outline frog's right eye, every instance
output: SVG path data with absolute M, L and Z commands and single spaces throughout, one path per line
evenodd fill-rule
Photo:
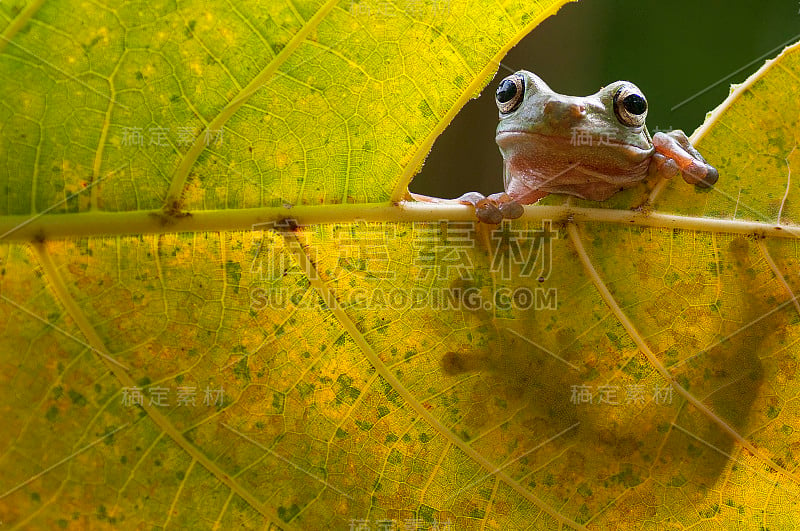
M 496 91 L 496 103 L 501 113 L 510 113 L 518 107 L 523 98 L 525 87 L 524 80 L 520 74 L 514 74 L 507 77 L 501 81 Z
M 647 102 L 643 94 L 635 85 L 628 83 L 619 88 L 613 99 L 615 113 L 621 123 L 630 127 L 640 127 L 644 125 L 647 113 Z

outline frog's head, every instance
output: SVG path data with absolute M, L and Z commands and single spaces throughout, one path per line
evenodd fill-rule
M 617 81 L 603 88 L 595 94 L 584 97 L 568 96 L 556 93 L 541 79 L 533 73 L 523 70 L 515 73 L 502 80 L 496 91 L 496 101 L 499 111 L 500 122 L 497 127 L 498 143 L 502 134 L 512 132 L 532 133 L 554 137 L 560 137 L 579 145 L 591 144 L 598 146 L 621 144 L 647 149 L 653 146 L 645 125 L 647 102 L 641 90 L 635 84 L 625 81 Z
M 590 199 L 602 200 L 621 188 L 641 180 L 647 171 L 649 161 L 654 151 L 652 140 L 645 126 L 647 103 L 643 93 L 633 84 L 626 81 L 615 82 L 586 97 L 567 96 L 554 92 L 539 77 L 528 71 L 519 71 L 501 81 L 496 92 L 496 101 L 500 114 L 496 140 L 504 158 L 506 191 L 517 199 L 546 192 L 568 193 Z

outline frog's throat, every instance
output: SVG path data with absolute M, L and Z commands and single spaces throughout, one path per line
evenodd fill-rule
M 568 138 L 523 132 L 519 133 L 504 133 L 498 136 L 498 143 L 505 162 L 504 182 L 506 190 L 514 199 L 527 198 L 534 191 L 549 193 L 563 193 L 594 200 L 604 200 L 618 190 L 632 186 L 646 177 L 653 150 L 622 143 L 598 145 L 574 145 Z

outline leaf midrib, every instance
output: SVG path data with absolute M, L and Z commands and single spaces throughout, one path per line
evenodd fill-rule
M 474 209 L 465 205 L 402 202 L 398 204 L 378 203 L 283 207 L 266 207 L 231 210 L 206 210 L 175 216 L 166 215 L 163 211 L 91 212 L 72 214 L 49 214 L 38 216 L 0 216 L 0 241 L 39 242 L 47 240 L 96 236 L 134 236 L 150 234 L 260 230 L 271 228 L 270 223 L 279 224 L 288 220 L 299 226 L 330 223 L 377 222 L 408 222 L 475 221 Z M 685 230 L 714 233 L 744 234 L 785 239 L 800 239 L 800 226 L 779 223 L 678 215 L 669 213 L 581 207 L 566 205 L 533 205 L 525 207 L 525 213 L 518 221 L 534 221 L 549 220 L 555 223 L 602 223 L 641 227 Z

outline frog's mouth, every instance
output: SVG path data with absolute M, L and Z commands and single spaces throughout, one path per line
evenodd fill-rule
M 653 154 L 654 150 L 652 144 L 644 148 L 604 135 L 582 135 L 578 132 L 570 137 L 537 133 L 527 131 L 509 130 L 496 133 L 496 141 L 505 159 L 519 156 L 544 157 L 555 159 L 569 159 L 590 167 L 596 166 L 600 167 L 615 166 L 621 169 L 628 165 L 639 165 Z
M 608 135 L 597 134 L 591 135 L 576 129 L 576 133 L 569 137 L 557 135 L 551 135 L 521 130 L 507 130 L 496 133 L 496 141 L 498 145 L 516 142 L 556 142 L 562 145 L 566 149 L 571 148 L 594 147 L 595 149 L 610 146 L 615 146 L 623 148 L 631 148 L 637 151 L 652 154 L 653 150 L 652 146 L 644 147 L 621 141 Z

